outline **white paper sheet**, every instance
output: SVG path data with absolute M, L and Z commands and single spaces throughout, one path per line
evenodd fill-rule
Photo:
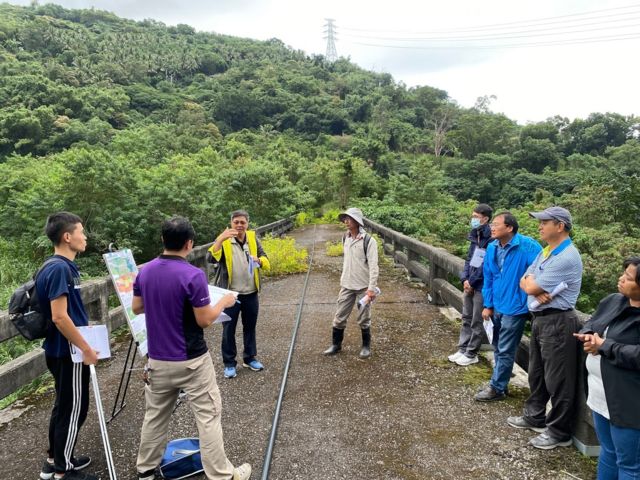
M 556 286 L 550 294 L 551 298 L 555 298 L 554 297 L 568 288 L 568 285 L 564 282 L 562 282 Z M 538 300 L 533 300 L 529 305 L 529 309 L 532 310 L 539 308 L 541 304 Z
M 490 318 L 489 320 L 483 320 L 483 324 L 489 343 L 492 343 L 493 339 L 493 322 Z
M 216 305 L 225 294 L 233 293 L 237 300 L 238 292 L 233 291 L 224 289 L 209 284 L 209 293 L 212 307 Z M 226 314 L 223 311 L 219 316 L 214 322 L 214 324 L 218 324 L 226 322 L 232 319 Z
M 96 325 L 94 326 L 77 327 L 79 332 L 91 347 L 94 350 L 98 352 L 98 359 L 110 358 L 111 356 L 108 330 L 106 325 Z M 83 360 L 83 354 L 81 350 L 71 343 L 71 351 L 72 361 L 75 363 L 81 363 Z

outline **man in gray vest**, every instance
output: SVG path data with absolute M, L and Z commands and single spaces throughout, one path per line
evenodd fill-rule
M 378 265 L 377 241 L 364 231 L 363 215 L 359 208 L 351 208 L 339 215 L 339 219 L 347 226 L 348 230 L 343 239 L 343 248 L 344 252 L 343 269 L 340 283 L 341 287 L 337 301 L 337 309 L 333 322 L 332 345 L 324 351 L 324 355 L 334 355 L 340 351 L 348 318 L 354 306 L 358 301 L 358 323 L 361 329 L 362 337 L 362 346 L 359 356 L 362 360 L 371 357 L 370 345 L 371 341 L 370 327 L 371 323 L 371 303 L 376 297 L 378 291 L 377 284 L 379 270 Z

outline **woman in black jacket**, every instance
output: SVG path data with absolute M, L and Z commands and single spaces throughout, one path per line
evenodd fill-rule
M 597 480 L 619 480 L 640 479 L 640 257 L 631 257 L 623 262 L 624 270 L 618 282 L 618 293 L 609 295 L 601 301 L 595 313 L 576 336 L 584 343 L 584 349 L 588 354 L 586 364 L 588 375 L 588 405 L 593 411 L 595 429 L 601 445 Z

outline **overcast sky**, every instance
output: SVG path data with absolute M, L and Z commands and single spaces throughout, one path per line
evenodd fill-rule
M 338 36 L 336 44 L 337 53 L 367 69 L 390 73 L 408 86 L 427 85 L 443 89 L 462 106 L 469 107 L 482 95 L 496 95 L 491 110 L 501 112 L 523 124 L 556 115 L 585 118 L 592 111 L 640 115 L 640 95 L 638 91 L 638 53 L 640 49 L 640 4 L 629 0 L 452 0 L 441 2 L 418 0 L 326 0 L 322 1 L 292 0 L 59 0 L 55 2 L 68 8 L 97 8 L 111 11 L 120 16 L 138 20 L 152 18 L 171 25 L 185 22 L 198 30 L 261 39 L 278 38 L 286 44 L 309 54 L 326 52 L 323 30 L 326 18 L 334 18 Z M 28 5 L 30 0 L 13 0 L 9 3 Z M 566 46 L 566 41 L 581 42 Z

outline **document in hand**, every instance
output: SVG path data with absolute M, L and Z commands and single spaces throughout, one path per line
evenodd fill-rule
M 556 286 L 550 294 L 549 294 L 551 298 L 553 298 L 568 288 L 568 285 L 564 282 L 562 282 Z M 529 305 L 529 309 L 532 310 L 540 307 L 541 303 L 537 300 L 533 300 Z
M 98 351 L 98 359 L 110 358 L 111 356 L 110 350 L 109 333 L 106 325 L 97 325 L 93 326 L 85 326 L 77 327 L 80 333 L 93 350 Z M 73 363 L 79 363 L 83 361 L 83 354 L 81 350 L 74 345 L 70 344 L 71 355 Z
M 365 294 L 359 301 L 357 307 L 359 309 L 370 303 L 372 303 L 369 296 Z M 381 290 L 377 287 L 375 287 L 374 291 L 376 295 L 376 299 L 377 297 L 377 296 L 381 295 Z
M 249 275 L 252 276 L 255 270 L 255 269 L 260 268 L 260 263 L 255 261 L 254 261 L 252 257 L 249 257 Z
M 223 289 L 219 287 L 208 285 L 211 305 L 215 305 L 219 302 L 222 297 L 228 293 L 232 293 L 237 299 L 238 293 L 234 291 Z M 223 323 L 232 319 L 228 315 L 222 312 L 219 316 L 213 323 Z M 236 300 L 237 304 L 239 302 Z
M 487 336 L 487 338 L 490 344 L 493 342 L 493 322 L 490 318 L 489 320 L 484 320 L 483 323 L 484 329 Z

